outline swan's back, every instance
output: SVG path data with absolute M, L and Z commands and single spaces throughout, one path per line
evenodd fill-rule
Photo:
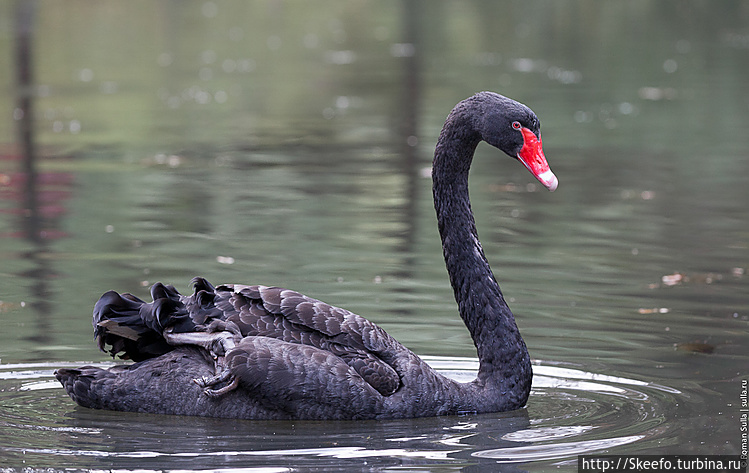
M 145 302 L 128 294 L 106 293 L 97 304 L 94 316 L 95 332 L 102 350 L 108 346 L 111 354 L 139 361 L 107 370 L 89 366 L 76 369 L 59 369 L 56 375 L 74 401 L 84 407 L 125 411 L 253 419 L 352 419 L 408 417 L 446 413 L 456 409 L 454 399 L 444 402 L 435 394 L 458 385 L 448 381 L 374 323 L 353 313 L 290 290 L 268 286 L 220 285 L 215 287 L 202 278 L 195 278 L 195 291 L 189 296 L 180 295 L 173 287 L 157 284 L 152 288 L 153 302 Z M 169 326 L 184 330 L 175 335 L 233 334 L 236 344 L 217 361 L 213 349 L 170 345 L 162 335 Z M 207 396 L 204 387 L 193 381 L 215 378 L 223 370 L 237 381 L 238 388 L 225 390 L 220 396 Z M 430 394 L 429 402 L 419 403 L 425 394 Z
M 376 324 L 347 310 L 335 307 L 297 292 L 277 287 L 235 285 L 229 284 L 215 287 L 203 278 L 194 278 L 194 293 L 183 297 L 173 287 L 156 284 L 152 289 L 153 302 L 147 303 L 127 294 L 120 296 L 112 292 L 105 294 L 95 306 L 94 325 L 100 348 L 111 346 L 109 352 L 114 356 L 122 352 L 124 358 L 140 361 L 167 353 L 174 348 L 166 342 L 162 334 L 166 327 L 175 327 L 174 333 L 209 332 L 231 332 L 241 339 L 248 337 L 266 337 L 286 343 L 299 344 L 318 348 L 339 357 L 377 391 L 384 395 L 392 394 L 402 383 L 395 369 L 398 356 L 406 354 L 407 350 Z

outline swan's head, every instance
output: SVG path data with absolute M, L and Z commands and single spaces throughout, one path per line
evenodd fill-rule
M 475 125 L 483 140 L 521 162 L 548 190 L 553 191 L 558 187 L 558 180 L 550 168 L 544 155 L 540 133 L 540 121 L 532 110 L 525 105 L 503 96 L 492 92 L 482 92 L 470 98 L 479 108 L 480 113 L 475 115 L 477 121 Z

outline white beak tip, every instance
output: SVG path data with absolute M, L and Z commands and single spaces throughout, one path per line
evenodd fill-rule
M 550 169 L 537 176 L 537 179 L 550 191 L 555 191 L 558 186 L 558 179 Z

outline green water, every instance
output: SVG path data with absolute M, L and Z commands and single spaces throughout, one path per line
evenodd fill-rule
M 513 437 L 532 449 L 517 470 L 576 469 L 576 453 L 740 453 L 739 388 L 749 375 L 749 211 L 749 81 L 749 9 L 745 2 L 632 1 L 414 2 L 140 1 L 60 2 L 41 0 L 24 20 L 22 2 L 0 3 L 0 110 L 0 418 L 0 462 L 9 466 L 144 469 L 272 468 L 324 469 L 328 471 L 495 471 L 498 448 L 514 448 Z M 561 185 L 549 194 L 516 162 L 480 145 L 470 180 L 472 203 L 483 245 L 540 372 L 527 409 L 515 414 L 369 424 L 246 424 L 95 412 L 77 409 L 50 377 L 54 368 L 73 362 L 106 362 L 91 338 L 91 308 L 100 294 L 112 288 L 147 298 L 149 284 L 162 280 L 188 292 L 190 278 L 199 274 L 214 282 L 262 283 L 289 287 L 371 318 L 415 352 L 455 362 L 476 352 L 456 312 L 439 245 L 428 171 L 438 131 L 453 104 L 479 90 L 494 90 L 528 104 L 540 116 L 545 154 Z M 563 367 L 609 384 L 607 389 L 573 385 Z M 24 58 L 31 63 L 31 77 L 20 78 Z M 24 25 L 30 25 L 26 56 L 22 54 Z M 588 441 L 611 440 L 597 451 Z M 554 454 L 554 446 L 579 442 Z M 535 441 L 528 431 L 550 434 Z

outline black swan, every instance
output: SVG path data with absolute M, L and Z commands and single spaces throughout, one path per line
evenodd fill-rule
M 539 119 L 527 106 L 495 93 L 481 92 L 459 103 L 448 116 L 437 142 L 432 171 L 434 201 L 447 269 L 460 313 L 476 346 L 480 366 L 475 381 L 462 384 L 441 375 L 370 320 L 290 290 L 274 287 L 225 284 L 215 287 L 201 277 L 193 280 L 194 294 L 183 297 L 172 287 L 157 283 L 150 289 L 154 302 L 147 303 L 130 294 L 105 293 L 95 305 L 93 323 L 99 348 L 136 363 L 106 369 L 91 367 L 57 370 L 56 376 L 76 404 L 91 408 L 170 414 L 253 419 L 346 419 L 397 418 L 505 411 L 523 407 L 529 397 L 532 375 L 531 361 L 513 315 L 503 298 L 478 239 L 468 194 L 468 176 L 475 149 L 482 140 L 516 158 L 549 190 L 555 190 L 559 181 L 551 171 L 542 150 Z

